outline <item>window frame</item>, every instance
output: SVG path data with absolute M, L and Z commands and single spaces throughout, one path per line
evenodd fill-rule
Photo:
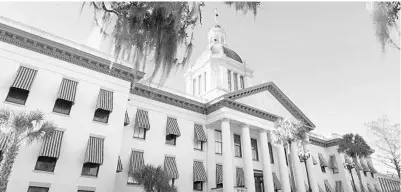
M 324 166 L 319 166 L 321 167 L 321 171 L 322 173 L 326 173 L 326 167 Z
M 233 77 L 234 87 L 234 91 L 237 91 L 239 87 L 238 84 L 238 73 L 234 72 L 233 73 Z
M 176 144 L 177 136 L 173 134 L 168 134 L 170 135 L 166 135 L 165 140 L 165 144 L 169 145 L 176 146 Z
M 141 127 L 135 125 L 134 127 L 134 131 L 133 138 L 139 139 L 146 140 L 146 135 L 147 129 L 143 128 L 139 128 Z M 141 134 L 143 130 L 143 137 L 141 137 Z M 136 134 L 137 133 L 139 134 Z
M 218 183 L 217 185 L 216 183 L 216 188 L 219 188 L 217 189 L 222 188 L 223 188 L 223 183 Z
M 244 76 L 242 75 L 240 75 L 240 88 L 243 89 L 245 88 L 244 80 Z
M 242 158 L 242 151 L 241 140 L 241 136 L 237 134 L 234 134 L 234 156 L 237 157 Z M 236 143 L 236 135 L 238 138 L 239 143 Z M 237 152 L 236 148 L 239 148 L 239 154 L 238 156 Z
M 53 112 L 66 115 L 70 115 L 73 104 L 71 101 L 69 101 L 62 99 L 56 99 L 55 104 L 54 102 Z M 69 110 L 65 109 L 63 109 L 61 108 L 64 107 L 65 107 L 66 104 L 68 109 Z M 60 105 L 63 107 L 57 106 L 57 104 L 61 104 Z M 62 103 L 57 103 L 60 102 Z
M 27 100 L 29 96 L 30 91 L 18 88 L 12 87 L 10 87 L 6 98 L 5 101 L 8 102 L 20 105 L 25 105 Z M 16 95 L 20 97 L 14 97 L 12 96 L 17 96 Z M 21 94 L 25 94 L 23 95 L 21 97 Z
M 81 176 L 97 177 L 98 177 L 99 169 L 100 169 L 100 165 L 95 163 L 83 163 L 81 174 Z M 89 168 L 85 167 L 85 165 L 96 165 L 96 174 L 94 175 L 84 173 L 84 169 L 86 168 L 87 169 Z M 94 167 L 90 167 L 89 170 L 93 168 Z M 89 173 L 90 173 L 90 171 L 86 172 Z
M 203 181 L 195 181 L 197 182 L 193 182 L 193 190 L 196 191 L 203 191 Z M 195 188 L 198 186 L 200 186 L 200 188 Z
M 194 138 L 194 149 L 199 151 L 203 151 L 203 143 L 205 142 L 197 140 L 195 136 Z M 200 149 L 199 147 L 200 145 Z
M 53 157 L 41 156 L 39 156 L 35 164 L 34 170 L 38 171 L 49 172 L 53 173 L 55 169 L 57 162 L 58 159 Z M 46 160 L 52 160 L 55 162 L 46 162 Z M 46 170 L 46 167 L 48 166 L 51 168 Z M 43 161 L 38 161 L 41 160 Z
M 252 156 L 252 160 L 255 161 L 259 161 L 258 148 L 257 143 L 257 139 L 255 139 L 251 138 L 251 142 Z M 253 153 L 255 150 L 256 160 L 254 157 L 254 153 Z M 255 143 L 255 147 L 254 145 Z
M 109 117 L 111 112 L 106 110 L 100 109 L 96 109 L 94 115 L 93 121 L 94 121 L 107 124 L 109 119 Z M 98 113 L 106 113 L 106 116 L 104 118 L 107 118 L 103 120 L 103 118 L 101 117 L 99 117 L 95 116 L 100 114 Z
M 223 152 L 222 147 L 222 134 L 221 130 L 215 130 L 215 150 L 215 154 L 222 155 Z M 216 138 L 218 137 L 216 133 L 219 133 L 220 137 L 221 138 Z M 219 150 L 216 150 L 217 149 L 219 148 Z M 221 152 L 218 152 L 219 151 Z
M 43 189 L 46 190 L 41 192 L 48 192 L 49 191 L 49 187 L 45 187 L 33 186 L 29 186 L 27 192 L 31 192 L 31 190 L 39 189 L 39 190 Z

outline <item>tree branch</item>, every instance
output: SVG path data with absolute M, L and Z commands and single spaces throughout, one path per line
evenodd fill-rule
M 107 9 L 107 8 L 104 2 L 101 2 L 102 6 L 102 7 L 105 12 L 117 14 L 115 15 L 119 16 L 119 13 L 114 10 Z

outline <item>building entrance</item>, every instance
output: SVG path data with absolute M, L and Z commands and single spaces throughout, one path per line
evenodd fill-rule
M 255 190 L 255 192 L 264 192 L 263 177 L 263 176 L 262 172 L 258 171 L 256 172 L 255 170 L 254 174 Z

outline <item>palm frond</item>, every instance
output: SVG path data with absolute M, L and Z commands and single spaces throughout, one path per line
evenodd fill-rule
M 36 130 L 31 131 L 27 133 L 25 138 L 26 138 L 28 144 L 32 143 L 34 141 L 40 140 L 48 137 L 52 135 L 56 127 L 54 123 L 46 121 L 46 122 L 43 123 L 39 129 L 35 131 Z

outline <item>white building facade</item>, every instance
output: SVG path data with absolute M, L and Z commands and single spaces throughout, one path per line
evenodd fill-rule
M 280 118 L 291 118 L 301 120 L 311 131 L 316 127 L 306 116 L 272 81 L 251 86 L 252 70 L 247 68 L 239 55 L 227 47 L 225 31 L 218 24 L 212 28 L 208 35 L 209 46 L 185 75 L 187 94 L 177 94 L 166 89 L 157 89 L 138 83 L 131 87 L 131 83 L 141 79 L 144 74 L 140 72 L 133 73 L 131 68 L 122 61 L 115 63 L 111 56 L 24 25 L 2 18 L 0 22 L 0 92 L 1 108 L 25 110 L 38 109 L 46 113 L 46 119 L 55 122 L 59 127 L 51 139 L 27 146 L 22 146 L 16 159 L 8 185 L 7 192 L 33 192 L 68 192 L 72 191 L 121 192 L 143 191 L 131 175 L 145 164 L 162 165 L 172 179 L 171 183 L 181 191 L 216 191 L 281 192 L 302 191 L 325 192 L 353 192 L 381 192 L 373 165 L 370 160 L 359 159 L 352 173 L 356 186 L 352 186 L 351 175 L 343 165 L 349 159 L 338 153 L 336 145 L 338 138 L 326 139 L 312 134 L 308 136 L 309 144 L 303 145 L 270 143 L 270 131 L 274 129 L 274 122 Z M 297 153 L 303 149 L 310 152 L 310 158 L 301 163 Z M 5 150 L 6 137 L 0 139 L 0 152 Z M 361 173 L 362 186 L 359 181 L 356 171 Z

